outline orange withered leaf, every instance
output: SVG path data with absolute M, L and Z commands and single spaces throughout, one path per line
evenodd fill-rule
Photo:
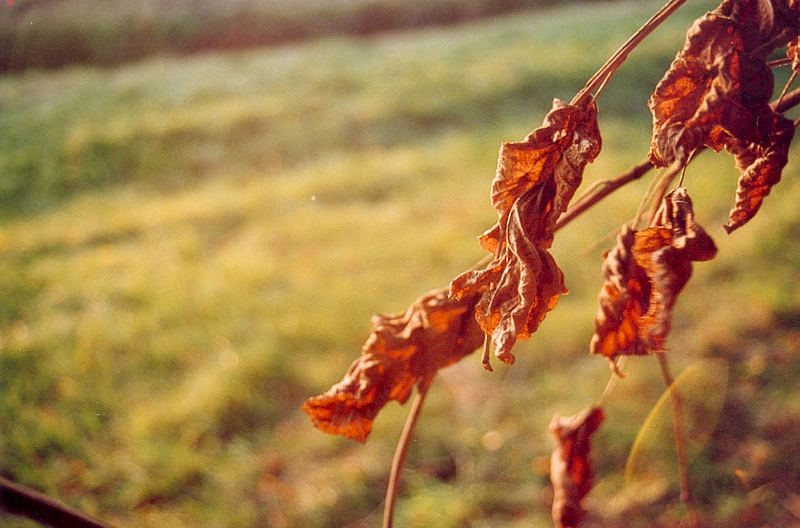
M 729 221 L 723 226 L 728 233 L 743 225 L 753 217 L 759 209 L 764 199 L 770 192 L 772 187 L 780 181 L 783 168 L 788 162 L 788 154 L 794 134 L 794 123 L 778 114 L 773 114 L 763 118 L 760 124 L 764 139 L 761 143 L 749 143 L 737 141 L 730 141 L 728 149 L 734 156 L 740 172 L 735 203 L 729 215 Z
M 480 244 L 495 257 L 485 269 L 465 272 L 453 280 L 450 287 L 451 295 L 457 298 L 480 294 L 476 309 L 476 318 L 486 335 L 491 336 L 496 356 L 510 365 L 515 360 L 511 350 L 517 339 L 527 338 L 537 329 L 548 311 L 555 307 L 560 295 L 567 292 L 562 273 L 547 250 L 552 244 L 555 222 L 567 207 L 581 181 L 585 166 L 599 154 L 601 143 L 597 122 L 597 109 L 593 102 L 585 106 L 575 106 L 556 100 L 541 127 L 533 131 L 522 142 L 504 143 L 500 150 L 496 175 L 492 185 L 492 204 L 498 214 L 498 222 L 480 237 Z
M 651 96 L 649 103 L 653 116 L 653 133 L 649 157 L 655 166 L 666 166 L 676 161 L 684 165 L 693 154 L 705 146 L 719 152 L 723 147 L 736 154 L 747 150 L 746 161 L 737 160 L 741 173 L 737 203 L 725 228 L 730 231 L 743 224 L 754 215 L 771 186 L 778 182 L 784 164 L 784 148 L 791 140 L 787 126 L 768 104 L 773 91 L 773 76 L 765 61 L 768 54 L 797 37 L 800 26 L 797 5 L 790 5 L 782 0 L 726 0 L 717 9 L 698 18 L 687 33 L 686 42 Z
M 418 299 L 404 313 L 391 315 L 374 315 L 372 321 L 372 332 L 363 347 L 361 356 L 352 363 L 341 382 L 331 387 L 326 393 L 306 400 L 302 409 L 310 415 L 314 426 L 324 431 L 364 442 L 371 430 L 373 420 L 386 403 L 392 400 L 405 403 L 415 385 L 425 386 L 430 383 L 435 373 L 440 369 L 456 362 L 479 347 L 484 335 L 474 319 L 475 296 L 458 300 L 450 298 L 444 288 L 429 292 Z
M 717 249 L 713 241 L 701 226 L 695 222 L 692 203 L 685 188 L 680 187 L 666 195 L 651 226 L 636 233 L 633 253 L 638 265 L 643 268 L 651 284 L 649 303 L 647 312 L 641 317 L 640 330 L 640 337 L 646 340 L 651 351 L 659 352 L 663 350 L 665 340 L 671 326 L 671 312 L 678 295 L 690 278 L 692 271 L 691 262 L 710 260 L 716 255 Z
M 524 220 L 536 228 L 529 231 L 527 236 L 539 247 L 548 248 L 552 242 L 554 224 L 567 206 L 575 191 L 581 182 L 585 165 L 593 160 L 600 152 L 601 140 L 597 122 L 597 107 L 593 102 L 585 106 L 570 105 L 555 98 L 552 108 L 545 117 L 542 126 L 533 131 L 520 142 L 509 142 L 502 145 L 499 153 L 496 175 L 492 183 L 491 194 L 492 205 L 498 213 L 498 221 L 495 228 L 502 230 L 519 199 L 527 195 L 529 201 L 534 198 L 540 202 L 539 206 L 528 212 Z M 488 251 L 494 251 L 492 246 L 498 242 L 497 236 L 491 231 L 481 239 Z
M 604 356 L 612 360 L 618 355 L 640 355 L 649 353 L 648 345 L 639 336 L 640 321 L 648 309 L 651 285 L 645 272 L 636 262 L 632 252 L 636 234 L 629 226 L 624 226 L 618 236 L 616 246 L 605 254 L 602 270 L 603 285 L 598 297 L 600 307 L 595 318 L 595 332 L 590 343 L 590 353 Z
M 551 457 L 550 477 L 554 490 L 552 513 L 555 528 L 575 528 L 584 520 L 585 512 L 581 505 L 582 500 L 590 492 L 593 482 L 593 472 L 590 459 L 591 444 L 590 439 L 601 423 L 604 417 L 603 410 L 597 406 L 583 410 L 579 414 L 566 418 L 555 416 L 548 427 L 558 443 Z
M 685 164 L 690 156 L 701 147 L 706 146 L 718 151 L 725 146 L 725 141 L 731 136 L 753 141 L 760 140 L 755 124 L 757 115 L 769 111 L 767 104 L 772 91 L 772 74 L 762 60 L 755 60 L 745 52 L 743 41 L 735 20 L 712 11 L 696 21 L 688 32 L 685 46 L 679 53 L 651 96 L 649 104 L 653 117 L 653 134 L 649 157 L 656 166 L 666 166 L 677 160 Z M 743 87 L 743 79 L 759 80 Z
M 606 254 L 602 271 L 604 283 L 598 298 L 600 307 L 595 319 L 595 332 L 590 343 L 590 353 L 603 355 L 613 361 L 619 355 L 636 355 L 662 351 L 671 323 L 671 312 L 678 295 L 691 276 L 693 261 L 709 260 L 716 255 L 716 247 L 713 241 L 695 220 L 691 201 L 685 188 L 677 188 L 665 197 L 650 227 L 636 232 L 624 227 L 618 237 L 616 246 Z

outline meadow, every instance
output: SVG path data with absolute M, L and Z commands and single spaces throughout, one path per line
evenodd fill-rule
M 496 220 L 488 196 L 500 142 L 519 140 L 539 125 L 554 96 L 568 101 L 612 52 L 661 4 L 650 0 L 574 4 L 458 25 L 370 36 L 334 36 L 281 46 L 178 57 L 162 56 L 114 68 L 75 66 L 56 71 L 27 70 L 0 79 L 0 473 L 122 527 L 377 527 L 393 449 L 408 407 L 391 404 L 383 410 L 365 446 L 315 430 L 299 406 L 340 379 L 370 331 L 370 314 L 401 312 L 420 294 L 443 285 L 484 256 L 476 237 Z M 733 202 L 737 174 L 729 155 L 703 153 L 685 174 L 697 216 L 720 247 L 716 260 L 699 264 L 678 305 L 669 349 L 674 371 L 709 357 L 727 364 L 729 382 L 708 396 L 725 400 L 721 413 L 708 423 L 709 440 L 691 466 L 698 507 L 721 526 L 786 526 L 797 522 L 800 502 L 800 246 L 798 150 L 756 219 L 730 236 L 721 227 Z M 629 185 L 558 233 L 553 250 L 570 290 L 531 340 L 518 343 L 516 364 L 485 373 L 476 354 L 441 372 L 434 383 L 411 447 L 397 514 L 398 527 L 550 527 L 549 457 L 553 447 L 547 427 L 553 414 L 572 415 L 597 400 L 611 375 L 606 360 L 589 356 L 602 251 L 612 246 L 615 229 L 634 215 L 651 176 Z M 655 360 L 634 357 L 605 405 L 607 418 L 593 440 L 597 482 L 585 505 L 592 511 L 586 526 L 670 526 L 683 514 L 675 475 L 651 485 L 624 481 L 625 460 L 645 419 L 665 389 Z M 646 157 L 651 129 L 646 99 L 681 45 L 688 22 L 715 3 L 690 2 L 634 52 L 598 101 L 605 149 L 587 171 L 585 185 L 618 175 Z M 0 524 L 14 528 L 34 527 L 34 523 L 0 513 Z
M 146 0 L 135 2 L 120 0 L 6 0 L 0 7 L 0 72 L 24 70 L 30 68 L 55 68 L 78 63 L 108 66 L 131 62 L 156 54 L 189 54 L 218 49 L 242 49 L 341 34 L 365 35 L 391 30 L 451 24 L 521 9 L 553 5 L 561 0 L 498 0 L 491 2 L 477 2 L 473 0 L 227 0 L 223 2 L 208 0 Z

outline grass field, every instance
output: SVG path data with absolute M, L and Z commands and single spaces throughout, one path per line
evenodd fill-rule
M 379 525 L 390 460 L 408 406 L 388 405 L 365 446 L 317 432 L 299 406 L 340 379 L 368 334 L 371 313 L 403 311 L 419 294 L 446 283 L 484 255 L 475 238 L 495 221 L 488 197 L 499 142 L 519 139 L 539 125 L 554 96 L 567 100 L 660 2 L 577 4 L 550 11 L 516 14 L 467 25 L 369 37 L 335 37 L 287 46 L 176 59 L 163 57 L 112 69 L 82 67 L 0 76 L 0 473 L 121 526 L 268 527 L 363 527 Z M 798 164 L 795 159 L 755 220 L 729 237 L 722 230 L 738 177 L 728 156 L 703 154 L 685 175 L 699 219 L 721 248 L 717 260 L 699 265 L 679 304 L 671 344 L 674 373 L 701 358 L 724 358 L 730 375 L 723 409 L 707 447 L 692 465 L 698 507 L 723 526 L 781 526 L 791 524 L 800 492 L 800 362 L 800 226 Z M 597 400 L 610 375 L 605 360 L 587 356 L 599 283 L 600 252 L 613 243 L 613 230 L 633 216 L 649 180 L 633 183 L 559 233 L 553 250 L 571 289 L 534 338 L 519 344 L 516 364 L 486 374 L 472 357 L 442 372 L 434 385 L 409 455 L 397 526 L 484 527 L 549 526 L 548 425 L 554 413 L 573 414 Z M 607 419 L 595 439 L 596 488 L 587 501 L 591 526 L 668 526 L 681 515 L 676 483 L 626 486 L 621 475 L 635 436 L 664 389 L 653 358 L 634 358 L 606 404 Z M 654 34 L 617 75 L 599 101 L 604 150 L 586 174 L 587 183 L 617 175 L 646 156 L 651 124 L 645 100 L 683 40 L 688 21 L 714 4 L 694 1 Z M 0 515 L 3 526 L 30 527 L 32 523 Z
M 243 49 L 342 34 L 368 35 L 393 30 L 453 24 L 525 8 L 542 8 L 564 0 L 496 0 L 490 3 L 471 0 L 229 0 L 222 2 L 207 0 L 146 0 L 135 2 L 120 0 L 6 0 L 0 7 L 0 72 L 21 71 L 30 68 L 55 68 L 73 64 L 116 65 L 160 54 L 182 55 L 221 49 Z

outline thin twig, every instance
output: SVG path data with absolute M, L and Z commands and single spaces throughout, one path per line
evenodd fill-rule
M 632 50 L 676 10 L 684 4 L 686 0 L 671 0 L 660 9 L 631 36 L 606 62 L 587 82 L 584 88 L 576 94 L 571 103 L 573 105 L 579 106 L 592 97 L 597 97 L 607 83 Z M 598 88 L 598 93 L 593 96 L 592 92 Z
M 583 195 L 578 198 L 559 218 L 554 227 L 554 231 L 561 229 L 571 221 L 607 196 L 626 184 L 636 180 L 640 178 L 652 168 L 652 164 L 648 160 L 644 160 L 633 167 L 621 175 L 611 180 L 603 180 L 596 183 Z
M 663 198 L 676 175 L 680 173 L 682 169 L 681 163 L 676 161 L 663 172 L 655 182 L 651 195 L 647 197 L 650 201 L 650 208 L 648 216 L 647 214 L 648 221 L 647 225 L 649 226 L 653 224 L 656 215 L 661 204 Z
M 493 370 L 491 363 L 490 351 L 491 343 L 490 337 L 487 333 L 484 336 L 484 342 L 482 351 L 481 362 L 485 370 L 492 372 Z
M 621 372 L 628 356 L 622 354 L 616 361 L 611 364 L 612 373 L 596 405 L 598 407 L 603 407 L 605 400 L 613 391 L 619 379 L 625 376 Z
M 399 486 L 400 476 L 405 460 L 412 435 L 417 421 L 420 415 L 424 401 L 432 380 L 427 383 L 418 384 L 418 390 L 411 404 L 407 418 L 396 448 L 392 463 L 390 475 L 387 487 L 382 528 L 392 528 L 394 513 Z
M 790 86 L 794 81 L 798 75 L 798 71 L 793 71 L 783 88 L 776 102 L 776 106 L 780 105 Z
M 629 224 L 631 228 L 635 230 L 639 224 L 643 215 L 645 214 L 645 211 L 652 208 L 652 202 L 657 188 L 660 188 L 659 178 L 653 178 L 650 182 L 640 202 L 633 220 Z
M 653 168 L 649 160 L 645 159 L 614 179 L 608 180 L 602 180 L 595 183 L 582 195 L 574 200 L 570 206 L 560 217 L 554 227 L 554 232 L 564 227 L 570 222 L 598 203 L 607 196 L 626 184 L 639 179 Z M 773 110 L 780 113 L 800 104 L 800 87 L 782 95 L 783 96 L 769 105 Z M 667 169 L 665 181 L 667 186 L 677 172 L 685 167 L 675 166 Z M 694 159 L 706 148 L 700 147 L 693 154 L 689 161 Z
M 113 528 L 111 525 L 94 518 L 39 492 L 0 477 L 0 510 L 15 515 L 23 516 L 42 524 L 57 528 Z
M 665 351 L 656 354 L 667 389 L 670 395 L 673 409 L 673 416 L 680 485 L 680 499 L 686 506 L 690 516 L 690 522 L 694 523 L 696 519 L 694 511 L 691 490 L 691 486 L 688 469 L 688 461 L 686 449 L 686 440 L 684 426 L 682 400 L 674 384 L 674 380 L 669 370 Z
M 800 88 L 798 88 L 784 95 L 781 99 L 770 104 L 770 106 L 775 112 L 782 113 L 795 106 L 800 104 Z
M 771 61 L 766 62 L 766 66 L 770 68 L 783 67 L 792 64 L 792 59 L 787 57 L 783 57 L 785 58 L 778 59 Z

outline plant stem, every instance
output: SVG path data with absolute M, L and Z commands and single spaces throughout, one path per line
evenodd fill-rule
M 654 223 L 656 215 L 661 205 L 663 198 L 675 177 L 681 172 L 683 168 L 680 163 L 676 161 L 664 170 L 656 181 L 651 194 L 648 198 L 650 202 L 650 209 L 647 213 L 647 225 L 650 226 Z
M 640 178 L 653 168 L 649 160 L 645 159 L 632 167 L 624 173 L 610 180 L 602 180 L 595 183 L 582 195 L 574 200 L 570 207 L 560 216 L 553 231 L 557 231 L 624 185 Z M 800 87 L 782 95 L 780 99 L 775 101 L 770 105 L 774 111 L 781 113 L 800 104 Z M 667 168 L 666 186 L 683 167 L 677 166 Z M 693 155 L 690 161 L 706 148 L 700 147 Z
M 616 386 L 618 380 L 625 376 L 620 372 L 625 363 L 628 356 L 622 355 L 611 365 L 612 373 L 608 382 L 599 399 L 595 405 L 599 408 L 603 406 L 607 397 L 611 394 Z
M 612 180 L 602 180 L 595 183 L 568 208 L 559 218 L 554 227 L 554 232 L 562 228 L 571 221 L 590 208 L 607 196 L 626 184 L 639 179 L 651 169 L 653 165 L 646 159 Z
M 61 528 L 112 528 L 112 526 L 81 512 L 76 509 L 61 503 L 48 496 L 0 477 L 0 510 L 11 514 L 23 516 L 45 525 Z
M 776 106 L 780 105 L 789 88 L 798 75 L 798 71 L 793 71 L 790 76 L 783 88 L 776 102 Z
M 677 390 L 674 386 L 674 380 L 669 370 L 665 351 L 660 353 L 656 353 L 664 380 L 670 395 L 673 409 L 673 416 L 678 464 L 680 487 L 681 491 L 680 498 L 689 511 L 692 522 L 694 518 L 694 512 L 692 500 L 690 480 L 688 470 L 688 461 L 686 449 L 686 441 L 684 427 L 682 401 L 680 396 Z
M 482 353 L 481 362 L 485 370 L 492 372 L 493 370 L 492 365 L 491 367 L 490 349 L 491 344 L 490 337 L 487 333 L 484 337 L 484 341 Z
M 394 513 L 399 486 L 400 475 L 405 461 L 412 434 L 420 414 L 427 393 L 432 381 L 432 379 L 425 383 L 418 384 L 418 391 L 413 400 L 402 432 L 396 448 L 392 463 L 389 480 L 387 486 L 383 521 L 382 528 L 392 528 Z
M 766 66 L 770 68 L 774 68 L 786 66 L 791 65 L 792 59 L 787 57 L 776 59 L 776 60 L 766 62 Z
M 584 103 L 591 97 L 597 97 L 604 87 L 632 50 L 676 10 L 684 4 L 686 0 L 670 0 L 660 9 L 631 36 L 606 62 L 587 82 L 584 88 L 576 94 L 570 104 L 578 106 Z M 593 96 L 592 92 L 598 88 L 598 93 Z
M 800 88 L 799 88 L 785 94 L 778 100 L 770 104 L 773 110 L 777 112 L 782 113 L 795 106 L 800 104 Z

